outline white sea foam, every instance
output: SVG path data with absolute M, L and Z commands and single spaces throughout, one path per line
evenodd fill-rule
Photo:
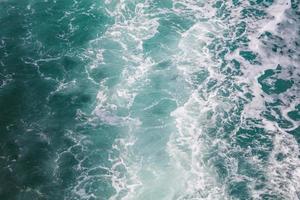
M 250 40 L 249 49 L 257 53 L 260 57 L 261 65 L 251 65 L 242 59 L 238 59 L 238 54 L 231 54 L 232 58 L 236 58 L 242 63 L 244 75 L 244 80 L 239 80 L 250 85 L 250 90 L 254 96 L 251 102 L 245 106 L 242 116 L 245 118 L 261 119 L 263 123 L 263 128 L 274 133 L 273 145 L 274 146 L 268 162 L 268 167 L 266 171 L 268 179 L 268 188 L 282 198 L 295 199 L 299 199 L 299 171 L 300 167 L 299 156 L 299 147 L 294 137 L 286 132 L 298 128 L 299 122 L 292 122 L 292 128 L 286 129 L 280 128 L 276 122 L 270 121 L 262 117 L 261 113 L 266 110 L 265 103 L 270 102 L 275 99 L 279 99 L 283 102 L 284 106 L 278 107 L 283 117 L 288 119 L 287 113 L 293 109 L 299 100 L 299 95 L 297 95 L 297 86 L 294 86 L 291 90 L 279 95 L 269 95 L 263 92 L 260 85 L 257 80 L 263 73 L 267 69 L 274 69 L 279 65 L 284 66 L 281 75 L 283 79 L 292 78 L 297 81 L 297 76 L 287 73 L 291 65 L 295 75 L 299 69 L 299 57 L 290 57 L 286 55 L 277 54 L 266 48 L 261 42 L 259 37 L 267 31 L 273 34 L 281 36 L 292 49 L 291 43 L 300 37 L 294 32 L 300 29 L 298 26 L 292 28 L 289 24 L 294 23 L 293 20 L 288 18 L 287 15 L 291 7 L 290 2 L 278 0 L 271 6 L 267 10 L 268 18 L 258 22 L 249 22 L 254 29 L 255 27 L 255 32 L 250 32 L 248 37 Z M 252 190 L 254 198 L 259 199 L 261 194 L 268 193 L 267 190 L 259 191 Z M 276 158 L 279 154 L 283 156 L 283 161 Z M 289 97 L 296 94 L 296 101 Z M 262 163 L 258 166 L 263 168 Z M 278 115 L 273 112 L 274 116 Z
M 226 194 L 224 193 L 222 185 L 219 185 L 211 167 L 204 163 L 203 159 L 208 149 L 207 142 L 204 138 L 206 133 L 202 129 L 201 121 L 207 111 L 216 109 L 217 104 L 217 99 L 214 98 L 214 94 L 205 94 L 205 99 L 198 95 L 201 90 L 201 84 L 197 89 L 191 92 L 189 99 L 183 106 L 177 108 L 172 114 L 176 122 L 177 131 L 172 134 L 168 143 L 168 151 L 172 159 L 172 164 L 178 172 L 181 182 L 181 189 L 177 199 L 226 199 Z M 212 62 L 207 46 L 213 39 L 208 34 L 217 35 L 222 31 L 219 24 L 206 22 L 200 23 L 198 22 L 182 35 L 179 45 L 180 53 L 176 57 L 176 64 L 178 69 L 188 84 L 192 84 L 192 75 L 203 69 L 209 71 L 209 77 L 213 77 L 219 80 L 223 80 L 223 76 L 215 71 L 217 63 Z
M 292 31 L 289 38 L 287 32 L 294 22 L 286 16 L 291 4 L 284 1 L 278 1 L 267 9 L 267 18 L 259 20 L 243 19 L 249 25 L 242 36 L 247 35 L 250 41 L 248 46 L 243 46 L 225 56 L 225 61 L 236 60 L 241 64 L 243 76 L 230 77 L 220 72 L 220 59 L 213 59 L 213 55 L 208 46 L 216 38 L 225 43 L 224 31 L 241 20 L 241 11 L 244 7 L 249 6 L 249 2 L 242 2 L 242 6 L 235 7 L 229 2 L 224 3 L 232 9 L 231 17 L 226 22 L 215 18 L 216 10 L 212 7 L 213 1 L 203 2 L 190 0 L 174 1 L 171 9 L 159 10 L 159 14 L 173 13 L 192 21 L 193 25 L 181 35 L 177 51 L 168 58 L 178 72 L 173 80 L 183 80 L 182 84 L 190 91 L 184 91 L 190 95 L 184 105 L 178 95 L 171 94 L 172 99 L 179 107 L 170 114 L 176 125 L 173 129 L 164 123 L 145 128 L 138 117 L 133 118 L 131 109 L 134 105 L 135 98 L 146 88 L 151 85 L 149 78 L 153 70 L 154 62 L 149 55 L 145 55 L 143 47 L 144 41 L 150 39 L 158 33 L 159 21 L 156 13 L 149 13 L 150 5 L 148 1 L 134 5 L 127 1 L 122 0 L 118 2 L 106 0 L 107 12 L 115 18 L 115 22 L 102 37 L 94 41 L 93 48 L 96 44 L 103 49 L 90 53 L 95 55 L 96 61 L 88 68 L 88 73 L 109 64 L 114 67 L 115 62 L 121 68 L 117 75 L 108 76 L 99 83 L 99 91 L 97 97 L 97 104 L 93 114 L 104 123 L 113 126 L 122 127 L 123 131 L 113 145 L 110 159 L 112 166 L 109 170 L 112 184 L 116 192 L 110 199 L 152 199 L 146 194 L 163 193 L 156 199 L 231 199 L 227 183 L 231 181 L 249 181 L 248 187 L 251 197 L 258 199 L 269 190 L 293 199 L 299 190 L 299 163 L 297 159 L 299 150 L 295 139 L 286 132 L 297 127 L 300 123 L 290 120 L 294 127 L 285 129 L 280 127 L 275 123 L 263 117 L 261 112 L 266 111 L 265 103 L 273 100 L 274 96 L 265 94 L 257 80 L 266 69 L 275 69 L 278 64 L 285 66 L 297 66 L 299 61 L 296 56 L 292 59 L 284 55 L 274 54 L 266 49 L 261 42 L 259 37 L 266 31 L 285 37 L 290 44 L 297 36 L 296 31 Z M 239 128 L 254 128 L 263 128 L 267 134 L 262 136 L 273 141 L 273 147 L 266 165 L 258 156 L 253 154 L 251 147 L 243 148 L 235 144 Z M 168 155 L 168 159 L 159 163 L 149 160 L 155 157 L 149 153 L 145 156 L 139 155 L 136 150 L 141 139 L 140 132 L 152 130 L 159 131 L 173 130 L 169 140 L 164 148 Z M 243 152 L 244 160 L 265 173 L 269 184 L 266 189 L 259 191 L 255 190 L 255 178 L 244 175 L 238 173 L 240 162 L 231 154 Z M 288 118 L 287 113 L 294 109 L 297 101 L 289 101 L 285 95 L 295 93 L 295 88 L 290 91 L 276 96 L 284 102 L 284 106 L 279 107 L 283 117 Z M 222 183 L 213 162 L 218 157 L 222 158 L 228 174 Z M 239 55 L 242 50 L 250 50 L 259 55 L 257 59 L 261 63 L 251 64 Z M 164 100 L 169 98 L 163 98 L 142 107 L 144 113 L 156 107 Z M 201 84 L 195 84 L 194 76 L 203 70 L 207 75 Z M 236 123 L 232 131 L 225 137 L 226 131 L 224 127 L 230 123 Z M 280 162 L 276 157 L 281 152 L 286 158 Z M 288 76 L 288 70 L 282 70 L 283 79 Z M 118 82 L 110 86 L 110 80 L 117 78 Z M 251 100 L 245 95 L 248 91 L 254 96 Z M 86 195 L 82 190 L 78 187 L 78 195 Z M 106 48 L 107 44 L 114 44 L 114 49 Z M 228 93 L 228 97 L 221 97 L 220 92 Z M 267 152 L 267 146 L 256 147 Z M 214 133 L 208 133 L 208 128 L 215 128 Z M 247 122 L 248 119 L 258 120 L 258 122 Z M 228 78 L 232 81 L 231 85 L 226 82 Z M 242 114 L 238 113 L 239 109 L 243 109 Z M 173 93 L 166 88 L 166 93 Z M 290 24 L 285 26 L 281 26 L 277 24 Z M 161 163 L 167 163 L 162 168 Z M 277 186 L 283 184 L 283 189 Z M 143 117 L 141 112 L 138 116 Z M 291 172 L 293 177 L 289 178 Z M 206 23 L 204 19 L 209 19 Z M 226 48 L 221 46 L 222 50 Z
M 124 1 L 116 2 L 110 1 L 106 1 L 107 11 L 115 19 L 115 23 L 109 28 L 103 36 L 95 41 L 95 43 L 105 47 L 105 43 L 117 44 L 117 48 L 112 51 L 109 49 L 102 49 L 100 59 L 102 63 L 96 63 L 97 66 L 93 65 L 92 69 L 101 68 L 103 64 L 109 63 L 113 63 L 114 57 L 121 62 L 117 64 L 122 67 L 118 76 L 119 82 L 112 86 L 108 86 L 111 76 L 101 81 L 99 91 L 97 97 L 98 101 L 93 113 L 103 122 L 115 126 L 123 126 L 124 132 L 120 134 L 118 139 L 114 142 L 112 152 L 110 156 L 110 160 L 112 164 L 110 171 L 112 175 L 111 177 L 112 185 L 116 192 L 110 199 L 132 199 L 142 184 L 138 175 L 141 168 L 139 161 L 133 151 L 133 147 L 136 140 L 134 133 L 139 127 L 141 123 L 139 119 L 130 117 L 130 110 L 135 98 L 141 87 L 147 83 L 147 75 L 154 64 L 152 60 L 144 55 L 143 42 L 152 37 L 157 33 L 157 29 L 159 24 L 156 18 L 150 18 L 146 11 L 149 5 L 147 1 L 143 3 L 138 3 L 132 8 L 131 2 Z
M 241 116 L 241 125 L 246 122 L 243 120 L 249 118 L 262 120 L 262 125 L 256 124 L 254 125 L 274 133 L 274 147 L 270 157 L 268 171 L 276 173 L 267 173 L 271 185 L 267 186 L 279 194 L 290 199 L 297 199 L 299 176 L 298 145 L 293 137 L 285 131 L 292 130 L 300 125 L 296 122 L 293 122 L 293 127 L 289 129 L 285 129 L 279 128 L 277 124 L 261 117 L 261 113 L 265 110 L 265 102 L 274 99 L 274 96 L 267 95 L 262 90 L 257 78 L 267 69 L 275 69 L 278 64 L 285 66 L 299 66 L 299 58 L 291 59 L 286 55 L 273 54 L 265 50 L 258 37 L 266 31 L 281 35 L 284 38 L 288 37 L 287 42 L 292 38 L 298 38 L 293 29 L 291 37 L 286 36 L 287 31 L 282 28 L 278 29 L 278 24 L 290 23 L 290 20 L 286 18 L 286 13 L 290 7 L 290 3 L 285 1 L 277 1 L 267 11 L 269 17 L 258 22 L 248 21 L 250 25 L 247 31 L 250 40 L 249 49 L 257 53 L 260 57 L 261 64 L 251 64 L 239 56 L 240 49 L 226 56 L 226 60 L 237 59 L 241 64 L 244 75 L 235 79 L 241 85 L 246 84 L 251 87 L 244 88 L 250 90 L 254 96 L 251 102 L 246 105 Z M 208 124 L 201 124 L 207 110 L 218 114 L 218 109 L 224 109 L 229 111 L 234 105 L 226 105 L 226 103 L 218 100 L 218 96 L 212 92 L 205 93 L 205 90 L 200 91 L 205 95 L 199 95 L 198 91 L 194 91 L 189 99 L 184 106 L 180 107 L 172 114 L 176 121 L 178 133 L 172 135 L 169 144 L 170 154 L 174 159 L 177 167 L 182 174 L 182 181 L 188 183 L 185 189 L 188 194 L 198 191 L 199 193 L 196 199 L 227 199 L 225 188 L 217 184 L 216 177 L 211 173 L 210 168 L 203 163 L 203 155 L 211 148 L 204 143 L 210 143 L 202 135 L 208 134 L 202 131 Z M 186 54 L 183 53 L 179 60 L 187 65 L 177 65 L 183 72 L 184 76 L 188 77 L 192 74 L 201 68 L 201 64 L 213 66 L 218 63 L 211 63 L 210 55 L 203 50 L 199 51 L 211 39 L 204 36 L 207 31 L 216 34 L 209 27 L 196 24 L 187 33 L 183 34 L 183 38 L 179 46 Z M 278 97 L 285 102 L 286 107 L 280 110 L 287 119 L 287 112 L 293 109 L 297 103 L 288 101 L 285 93 Z M 282 151 L 281 146 L 286 146 L 287 150 L 285 154 L 287 157 L 282 165 L 273 157 Z M 210 77 L 214 77 L 217 81 L 222 83 L 224 76 L 220 74 L 214 67 L 210 67 L 209 70 Z M 226 151 L 230 152 L 239 151 L 231 146 L 226 142 L 221 140 L 219 149 L 220 153 L 222 148 Z M 259 168 L 264 169 L 263 164 L 254 155 L 248 162 L 255 164 Z M 233 175 L 238 177 L 237 172 L 234 172 L 235 164 L 227 158 L 228 168 L 232 168 Z M 259 194 L 264 194 L 265 190 L 258 192 L 251 189 L 251 195 L 255 198 L 260 198 Z M 230 99 L 234 102 L 238 97 L 242 97 L 242 93 L 230 94 Z M 201 195 L 201 191 L 209 191 L 216 196 Z M 287 175 L 288 171 L 292 172 L 294 179 Z M 216 123 L 212 118 L 208 122 Z M 188 39 L 190 33 L 192 43 Z M 278 141 L 286 141 L 285 145 Z M 284 184 L 284 188 L 276 187 Z M 290 93 L 295 95 L 295 89 Z M 191 82 L 187 77 L 187 82 Z M 275 13 L 276 17 L 272 17 Z M 219 31 L 223 31 L 220 27 Z M 200 27 L 197 33 L 198 26 Z

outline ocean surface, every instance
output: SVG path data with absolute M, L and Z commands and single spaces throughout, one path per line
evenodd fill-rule
M 0 200 L 296 200 L 300 198 L 300 0 L 43 0 L 0 0 Z

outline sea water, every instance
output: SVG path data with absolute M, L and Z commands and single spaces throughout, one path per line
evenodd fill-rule
M 0 0 L 0 199 L 7 200 L 169 200 L 284 200 L 295 200 L 300 198 L 300 162 L 299 158 L 300 126 L 300 0 L 93 0 Z

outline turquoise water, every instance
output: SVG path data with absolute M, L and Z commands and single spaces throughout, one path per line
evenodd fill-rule
M 166 200 L 284 200 L 300 200 L 300 151 L 300 0 L 235 0 L 229 1 L 191 0 L 0 0 L 0 199 L 7 200 Z

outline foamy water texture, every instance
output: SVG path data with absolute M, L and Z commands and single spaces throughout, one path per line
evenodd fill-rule
M 177 200 L 300 200 L 300 45 L 300 0 L 97 0 L 0 0 L 0 199 L 8 200 Z

